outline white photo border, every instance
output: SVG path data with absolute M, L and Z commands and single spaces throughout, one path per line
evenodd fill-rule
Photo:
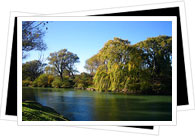
M 131 125 L 136 126 L 136 125 L 141 126 L 162 125 L 176 125 L 176 121 L 177 93 L 177 42 L 177 24 L 176 17 L 168 17 L 164 16 L 158 17 L 159 16 L 151 17 L 153 16 L 148 17 L 144 16 L 144 17 L 137 16 L 131 17 L 107 17 L 109 16 L 103 17 L 52 17 L 48 17 L 39 16 L 35 17 L 18 17 L 18 23 L 17 21 L 18 27 L 17 26 L 18 34 L 17 32 L 18 58 L 18 63 L 17 61 L 18 66 L 17 79 L 18 83 L 17 84 L 17 88 L 18 92 L 17 93 L 18 99 L 17 103 L 18 107 L 17 106 L 18 111 L 17 116 L 18 114 L 18 125 L 62 125 L 81 126 L 95 125 L 100 126 L 98 125 L 105 126 L 109 125 L 112 126 L 127 126 Z M 66 121 L 35 121 L 22 121 L 22 21 L 172 21 L 172 121 Z

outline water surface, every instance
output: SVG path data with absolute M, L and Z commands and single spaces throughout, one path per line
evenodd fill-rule
M 131 95 L 111 93 L 99 92 L 94 92 L 83 90 L 65 89 L 43 88 L 23 88 L 23 92 L 22 94 L 23 100 L 31 100 L 36 101 L 45 106 L 50 107 L 54 109 L 59 113 L 63 115 L 67 118 L 72 121 L 168 121 L 172 120 L 172 105 L 171 100 L 172 102 L 171 96 L 160 96 L 138 95 Z

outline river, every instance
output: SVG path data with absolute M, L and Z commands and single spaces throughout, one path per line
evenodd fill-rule
M 45 106 L 50 107 L 54 109 L 59 113 L 63 115 L 67 118 L 72 121 L 172 121 L 172 96 L 158 96 L 152 95 L 154 96 L 146 95 L 130 95 L 115 93 L 95 92 L 83 90 L 67 89 L 42 88 L 23 88 L 23 92 L 22 94 L 23 100 L 31 100 L 36 101 Z

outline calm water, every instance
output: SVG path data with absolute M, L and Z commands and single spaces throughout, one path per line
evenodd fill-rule
M 128 121 L 126 120 L 133 121 L 167 121 L 171 120 L 172 112 L 171 100 L 171 96 L 155 96 L 133 95 L 129 95 L 121 94 L 93 92 L 81 90 L 67 89 L 33 88 L 23 88 L 23 100 L 33 100 L 38 102 L 45 106 L 48 106 L 54 109 L 59 113 L 63 115 L 67 118 L 72 121 Z

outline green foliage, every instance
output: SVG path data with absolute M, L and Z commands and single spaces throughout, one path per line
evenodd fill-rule
M 140 93 L 150 94 L 154 93 L 159 94 L 171 94 L 172 86 L 172 37 L 166 36 L 159 36 L 157 37 L 153 37 L 146 40 L 133 45 L 131 45 L 129 41 L 118 38 L 115 38 L 106 42 L 102 49 L 96 54 L 87 60 L 85 67 L 90 73 L 90 74 L 84 72 L 78 75 L 75 75 L 76 72 L 74 64 L 79 62 L 79 58 L 76 54 L 72 53 L 65 49 L 50 54 L 48 58 L 50 64 L 45 68 L 45 72 L 43 75 L 43 64 L 39 61 L 34 60 L 23 64 L 23 86 L 43 87 L 66 88 L 75 87 L 75 88 L 92 90 L 105 91 L 121 92 Z
M 99 50 L 98 56 L 100 56 L 101 64 L 97 69 L 97 71 L 94 77 L 94 84 L 97 90 L 104 91 L 109 91 L 107 90 L 116 91 L 121 91 L 126 85 L 127 87 L 126 82 L 129 82 L 129 79 L 133 80 L 133 74 L 131 74 L 137 62 L 135 63 L 133 63 L 133 58 L 136 57 L 132 52 L 133 52 L 137 51 L 131 46 L 129 41 L 127 40 L 123 40 L 118 38 L 114 38 L 114 40 L 109 40 L 100 51 Z M 135 70 L 134 73 L 136 72 Z M 132 79 L 131 77 L 132 75 Z
M 40 87 L 47 87 L 48 85 L 48 75 L 44 74 L 40 75 L 37 79 L 37 85 Z
M 61 78 L 62 81 L 63 79 L 63 75 L 64 71 L 68 72 L 69 76 L 74 78 L 74 73 L 77 72 L 75 68 L 74 69 L 74 64 L 79 62 L 79 58 L 75 53 L 74 55 L 71 51 L 70 53 L 67 49 L 63 49 L 57 52 L 51 53 L 50 54 L 49 58 L 48 56 L 49 64 L 53 67 L 51 68 L 55 68 L 55 72 L 58 73 Z
M 74 80 L 75 85 L 74 85 L 76 88 L 83 89 L 87 88 L 93 84 L 92 79 L 93 81 L 92 76 L 93 75 L 88 74 L 84 72 L 79 75 L 76 75 L 76 76 Z
M 65 78 L 62 82 L 61 88 L 70 88 L 71 86 L 71 84 L 68 78 Z
M 64 78 L 63 82 L 61 79 L 62 78 L 57 77 L 53 80 L 52 85 L 52 87 L 57 88 L 70 88 L 71 87 L 71 83 L 68 78 Z
M 32 81 L 27 80 L 23 80 L 22 82 L 22 86 L 27 87 L 32 85 Z
M 84 89 L 85 87 L 86 86 L 82 83 L 77 83 L 76 87 L 79 89 Z
M 22 24 L 22 44 L 23 58 L 26 58 L 27 54 L 25 53 L 28 52 L 32 50 L 37 50 L 42 51 L 46 49 L 47 47 L 43 40 L 43 38 L 45 34 L 45 30 L 43 28 L 45 27 L 47 30 L 46 24 L 49 22 L 32 21 L 23 21 Z
M 142 90 L 144 92 L 150 91 L 152 88 L 151 89 L 151 84 L 149 82 L 145 81 L 143 82 L 141 82 L 140 86 L 140 90 Z
M 90 74 L 94 75 L 95 74 L 98 67 L 100 66 L 101 62 L 98 54 L 96 55 L 95 55 L 86 61 L 86 63 L 85 67 L 90 73 Z
M 56 88 L 60 88 L 62 86 L 62 82 L 60 78 L 58 77 L 56 77 L 52 83 L 52 87 Z
M 45 71 L 46 74 L 50 75 L 57 76 L 58 74 L 55 69 L 55 67 L 50 66 L 46 66 L 44 71 Z
M 54 80 L 54 76 L 52 75 L 47 75 L 48 77 L 48 87 L 52 87 L 52 83 Z
M 45 65 L 46 64 L 42 64 L 39 60 L 32 60 L 34 61 L 30 61 L 22 64 L 22 79 L 25 80 L 29 80 L 33 81 L 39 76 L 43 73 L 43 68 Z
M 45 74 L 41 74 L 39 77 L 32 82 L 32 86 L 35 87 L 51 87 L 52 85 L 53 79 L 54 81 L 54 76 L 52 75 Z
M 123 40 L 119 38 L 114 38 L 114 40 L 109 40 L 99 52 L 94 56 L 87 61 L 86 69 L 92 69 L 98 58 L 98 65 L 96 65 L 95 70 L 96 72 L 93 79 L 95 88 L 100 91 L 121 91 L 126 90 L 132 92 L 151 92 L 149 91 L 158 93 L 167 90 L 171 90 L 172 72 L 172 38 L 167 36 L 158 36 L 160 37 L 149 38 L 146 40 L 138 43 L 134 45 L 130 45 L 130 42 L 127 40 Z
M 38 87 L 38 79 L 35 79 L 32 83 L 32 87 Z

